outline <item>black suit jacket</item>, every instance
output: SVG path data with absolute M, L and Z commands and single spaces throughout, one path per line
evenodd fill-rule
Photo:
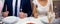
M 30 0 L 21 0 L 21 5 L 23 10 L 22 11 L 28 14 L 28 18 L 32 13 L 31 6 Z M 6 4 L 7 6 L 7 10 L 8 12 L 9 10 L 9 14 L 7 15 L 12 16 L 13 14 L 12 15 L 13 11 L 13 5 L 12 7 L 13 0 L 5 0 L 4 5 L 2 11 L 3 12 L 5 12 L 6 10 Z

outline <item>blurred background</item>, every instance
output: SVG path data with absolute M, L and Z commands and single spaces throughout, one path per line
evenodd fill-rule
M 55 12 L 57 17 L 60 17 L 60 0 L 53 0 L 53 2 L 54 12 Z

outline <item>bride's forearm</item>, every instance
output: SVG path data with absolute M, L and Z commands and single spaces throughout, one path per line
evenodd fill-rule
M 33 15 L 36 16 L 38 15 L 36 11 L 33 11 Z
M 34 16 L 37 12 L 36 7 L 36 6 L 34 3 L 32 9 L 33 7 L 32 11 L 33 10 L 32 12 Z

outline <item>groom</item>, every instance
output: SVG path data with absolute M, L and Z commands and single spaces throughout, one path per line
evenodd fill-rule
M 27 13 L 28 17 L 31 15 L 32 11 L 31 12 L 31 7 L 30 0 L 5 0 L 5 2 L 2 10 L 2 14 L 4 17 L 9 16 L 19 16 L 20 10 L 21 12 L 21 13 Z M 24 15 L 26 14 L 22 14 Z M 22 8 L 22 11 L 21 10 Z

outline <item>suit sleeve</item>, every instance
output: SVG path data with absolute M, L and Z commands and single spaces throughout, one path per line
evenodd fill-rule
M 25 12 L 27 13 L 28 17 L 30 17 L 32 13 L 31 6 L 30 0 L 26 0 L 26 2 L 24 6 L 26 11 Z
M 27 6 L 26 11 L 28 15 L 28 17 L 30 17 L 32 13 L 31 5 L 30 1 L 31 0 L 27 1 L 26 6 L 26 8 Z
M 7 1 L 5 0 L 2 11 L 3 12 L 7 11 L 6 10 Z
M 27 13 L 28 17 L 30 17 L 32 13 L 30 1 L 28 0 L 22 0 L 21 2 L 21 6 L 23 10 L 21 10 L 25 13 Z

